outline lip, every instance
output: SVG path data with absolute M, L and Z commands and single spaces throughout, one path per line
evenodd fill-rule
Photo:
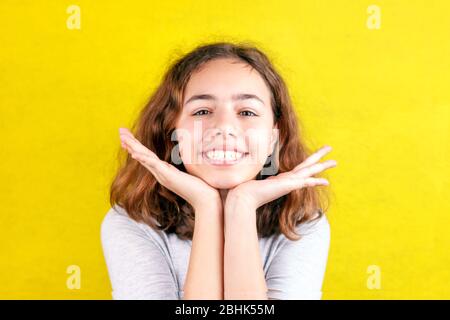
M 222 146 L 224 147 L 219 147 L 209 148 L 202 151 L 205 153 L 206 153 L 210 151 L 220 150 L 227 151 L 232 151 L 242 153 L 244 154 L 248 152 L 245 151 L 240 149 L 241 148 L 226 146 Z
M 209 164 L 216 166 L 232 166 L 237 164 L 243 160 L 247 157 L 249 153 L 243 152 L 242 151 L 243 155 L 241 158 L 235 160 L 225 159 L 211 159 L 206 156 L 206 152 L 203 152 L 202 154 L 202 158 Z

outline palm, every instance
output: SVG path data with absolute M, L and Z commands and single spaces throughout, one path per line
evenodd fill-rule
M 326 179 L 312 177 L 316 174 L 326 169 L 337 166 L 336 160 L 329 160 L 322 163 L 317 163 L 325 154 L 332 150 L 328 146 L 321 149 L 309 157 L 303 162 L 290 171 L 279 174 L 268 178 L 264 180 L 251 180 L 237 186 L 231 190 L 232 197 L 237 196 L 241 199 L 243 199 L 256 208 L 281 197 L 289 193 L 294 190 L 309 186 L 322 185 L 329 185 Z
M 130 153 L 132 158 L 138 161 L 153 174 L 159 183 L 186 200 L 194 207 L 208 200 L 208 196 L 215 199 L 219 197 L 219 192 L 215 189 L 199 178 L 179 170 L 174 166 L 165 161 L 159 159 L 157 155 L 139 142 L 128 129 L 120 129 L 120 135 L 122 142 L 122 146 Z

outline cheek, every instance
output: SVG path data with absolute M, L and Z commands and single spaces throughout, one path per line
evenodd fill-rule
M 193 141 L 188 141 L 187 140 L 179 142 L 179 150 L 181 158 L 185 166 L 190 165 L 196 165 L 201 164 L 202 158 L 201 160 L 201 156 L 200 149 L 199 148 L 200 144 Z
M 270 133 L 266 131 L 261 131 L 257 134 L 253 134 L 248 137 L 248 143 L 250 155 L 251 161 L 252 159 L 252 164 L 259 165 L 264 165 L 267 158 L 272 152 L 271 148 L 271 144 L 272 138 Z
M 187 162 L 185 161 L 189 159 L 187 158 L 190 157 L 191 151 L 190 143 L 188 141 L 182 140 L 180 141 L 178 141 L 179 152 L 181 157 L 183 160 L 183 162 Z
M 198 134 L 196 135 L 194 131 L 193 125 L 189 123 L 185 123 L 176 129 L 176 137 L 178 145 L 178 151 L 182 161 L 185 165 L 194 164 L 198 161 L 198 146 L 200 146 L 200 141 L 196 141 Z

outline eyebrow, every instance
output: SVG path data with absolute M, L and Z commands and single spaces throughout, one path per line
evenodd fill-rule
M 263 104 L 264 106 L 264 101 L 256 95 L 252 94 L 248 94 L 242 93 L 240 94 L 236 94 L 232 96 L 232 100 L 235 101 L 240 101 L 244 100 L 253 99 L 257 100 Z M 215 96 L 214 95 L 206 94 L 197 94 L 199 95 L 194 95 L 187 100 L 185 104 L 185 105 L 196 100 L 213 100 L 213 101 L 217 100 Z

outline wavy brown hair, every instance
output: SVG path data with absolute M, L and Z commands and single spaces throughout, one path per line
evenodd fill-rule
M 137 139 L 164 161 L 171 162 L 171 152 L 176 144 L 171 138 L 178 117 L 182 109 L 185 88 L 192 74 L 204 64 L 209 61 L 220 58 L 234 58 L 247 64 L 259 72 L 271 92 L 271 104 L 275 121 L 278 125 L 279 132 L 277 161 L 279 173 L 289 171 L 302 162 L 311 154 L 300 135 L 300 126 L 290 98 L 287 86 L 266 55 L 256 47 L 248 43 L 238 43 L 221 42 L 201 45 L 172 63 L 165 73 L 162 80 L 139 115 L 131 130 Z M 120 166 L 110 188 L 110 206 L 118 205 L 125 209 L 129 216 L 136 221 L 145 223 L 150 226 L 170 233 L 174 232 L 182 239 L 192 239 L 195 215 L 193 207 L 182 198 L 160 184 L 146 168 L 127 154 Z M 259 237 L 263 237 L 281 233 L 291 240 L 297 240 L 301 237 L 294 231 L 298 224 L 320 218 L 327 210 L 323 205 L 328 206 L 328 195 L 324 190 L 314 187 L 305 187 L 294 191 L 262 206 L 257 209 L 257 228 Z M 187 171 L 182 163 L 174 166 L 183 171 Z M 263 176 L 260 172 L 255 179 L 264 179 L 269 176 Z

